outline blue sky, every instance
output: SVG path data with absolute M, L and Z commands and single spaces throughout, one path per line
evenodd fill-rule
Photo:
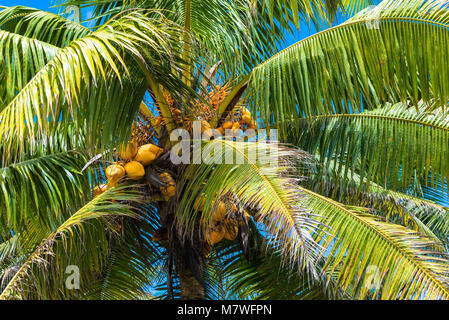
M 0 5 L 6 6 L 10 6 L 21 5 L 32 7 L 51 12 L 58 13 L 60 8 L 51 7 L 56 4 L 56 0 L 0 0 Z M 294 36 L 290 35 L 286 36 L 286 44 L 278 49 L 282 49 L 291 45 L 298 41 L 316 33 L 315 28 L 309 29 L 305 23 L 301 23 L 300 31 L 295 32 Z M 83 21 L 89 18 L 91 13 L 91 9 L 83 9 L 81 13 Z M 337 24 L 344 22 L 347 18 L 340 15 L 338 15 L 336 21 Z M 70 16 L 68 16 L 69 20 L 73 18 L 73 14 Z
M 51 12 L 58 13 L 60 8 L 51 7 L 56 4 L 56 0 L 0 0 L 0 5 L 6 6 L 10 6 L 21 5 L 32 7 Z M 302 22 L 301 27 L 299 32 L 295 32 L 294 36 L 289 36 L 287 37 L 285 46 L 288 46 L 294 43 L 315 33 L 317 31 L 313 28 L 309 30 L 306 24 Z M 83 20 L 87 19 L 91 13 L 90 11 L 82 10 L 81 14 Z M 344 17 L 339 17 L 338 22 L 340 23 L 344 21 Z M 70 15 L 69 18 L 73 18 Z

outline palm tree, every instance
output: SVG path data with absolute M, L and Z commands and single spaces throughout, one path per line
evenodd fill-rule
M 2 156 L 0 208 L 0 299 L 145 299 L 151 297 L 194 299 L 214 298 L 271 299 L 443 299 L 449 298 L 448 209 L 439 204 L 447 192 L 449 125 L 446 112 L 449 95 L 447 58 L 449 54 L 449 2 L 438 0 L 385 0 L 375 7 L 367 7 L 369 1 L 271 0 L 82 1 L 60 0 L 62 6 L 74 5 L 95 10 L 91 29 L 57 15 L 22 6 L 0 10 L 0 131 Z M 172 160 L 183 144 L 170 139 L 180 130 L 203 132 L 202 138 L 187 140 L 211 161 L 198 161 L 192 153 L 181 164 Z M 303 20 L 324 30 L 277 53 L 277 45 Z M 338 11 L 359 12 L 341 25 L 327 28 Z M 79 270 L 80 282 L 67 283 L 71 270 Z M 280 144 L 274 144 L 270 129 L 277 129 Z M 241 139 L 244 134 L 255 133 L 256 137 Z M 243 164 L 225 159 L 243 158 Z M 148 296 L 148 287 L 158 288 Z

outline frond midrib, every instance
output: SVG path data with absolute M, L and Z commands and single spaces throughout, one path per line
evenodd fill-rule
M 386 120 L 391 120 L 400 122 L 404 122 L 414 124 L 425 126 L 435 129 L 449 132 L 449 127 L 439 125 L 435 125 L 430 123 L 426 121 L 417 120 L 408 118 L 403 118 L 399 117 L 369 113 L 355 113 L 351 114 L 333 114 L 313 116 L 314 117 L 299 118 L 294 121 L 306 121 L 323 119 L 354 118 L 370 118 Z

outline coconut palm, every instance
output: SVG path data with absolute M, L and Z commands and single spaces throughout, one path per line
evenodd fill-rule
M 447 58 L 449 54 L 449 2 L 438 0 L 385 0 L 375 7 L 368 7 L 369 1 L 271 0 L 84 1 L 60 0 L 62 8 L 93 8 L 92 28 L 57 15 L 22 6 L 0 10 L 0 131 L 2 156 L 0 210 L 0 299 L 145 299 L 150 298 L 217 299 L 444 299 L 449 298 L 448 209 L 440 204 L 447 191 L 449 126 L 446 116 L 449 95 Z M 323 30 L 277 53 L 277 47 L 303 20 Z M 337 13 L 342 11 L 356 14 L 341 25 L 328 27 Z M 186 133 L 190 138 L 178 142 L 175 137 Z M 276 129 L 280 143 L 275 142 L 272 129 Z

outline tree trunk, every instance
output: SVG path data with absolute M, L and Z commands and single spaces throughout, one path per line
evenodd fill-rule
M 186 268 L 183 268 L 179 275 L 180 279 L 181 293 L 181 300 L 205 300 L 204 292 L 204 288 L 202 284 L 198 282 L 198 281 L 194 276 L 190 270 Z

